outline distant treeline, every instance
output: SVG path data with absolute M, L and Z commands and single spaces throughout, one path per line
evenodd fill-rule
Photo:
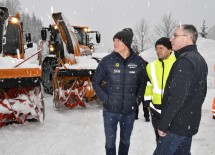
M 23 13 L 25 12 L 21 9 L 21 5 L 20 0 L 3 0 L 0 2 L 0 6 L 4 6 L 7 7 L 10 15 L 15 16 L 17 12 L 18 14 L 19 12 L 21 20 L 23 23 L 24 29 L 23 27 L 24 32 L 29 33 L 31 33 L 32 38 L 32 42 L 38 43 L 41 37 L 40 34 L 42 27 L 43 27 L 41 19 L 37 18 L 34 13 L 31 15 L 27 14 L 29 13 Z

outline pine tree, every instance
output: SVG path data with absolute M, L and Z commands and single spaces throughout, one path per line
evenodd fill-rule
M 35 15 L 34 12 L 33 12 L 31 20 L 31 29 L 32 41 L 35 42 L 38 40 L 36 39 L 37 37 L 36 38 L 37 32 L 37 20 Z
M 3 2 L 3 6 L 7 7 L 10 15 L 14 15 L 21 10 L 21 5 L 20 0 L 3 0 L 2 4 Z
M 43 26 L 42 23 L 42 21 L 36 17 L 34 13 L 33 13 L 31 18 L 28 13 L 22 13 L 21 16 L 21 20 L 23 23 L 23 28 L 24 32 L 29 33 L 31 33 L 32 38 L 32 42 L 33 42 L 37 43 L 40 39 L 40 32 Z M 0 6 L 4 6 L 8 8 L 9 14 L 13 16 L 18 12 L 21 12 L 21 5 L 20 0 L 2 0 L 2 2 L 0 2 Z
M 41 31 L 43 27 L 43 25 L 41 19 L 36 18 L 38 19 L 36 19 L 36 24 L 35 37 L 35 43 L 38 43 L 41 38 Z
M 199 28 L 201 28 L 201 32 L 199 34 L 204 38 L 206 38 L 208 34 L 207 32 L 206 34 L 206 29 L 209 27 L 206 27 L 205 22 L 205 20 L 203 20 L 203 26 Z
M 41 39 L 40 32 L 42 30 L 43 24 L 42 26 L 42 21 L 36 17 L 34 13 L 33 12 L 32 16 L 33 17 L 29 16 L 28 12 L 27 14 L 22 13 L 21 17 L 22 17 L 23 24 L 24 28 L 24 32 L 29 33 L 31 33 L 32 42 L 37 43 L 39 43 L 37 42 Z

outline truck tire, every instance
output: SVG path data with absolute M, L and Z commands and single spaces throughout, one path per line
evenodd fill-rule
M 52 96 L 53 92 L 53 86 L 52 84 L 54 76 L 55 68 L 57 67 L 58 63 L 57 58 L 53 57 L 49 57 L 49 58 L 44 59 L 42 66 L 42 82 L 44 89 L 45 93 L 51 94 Z

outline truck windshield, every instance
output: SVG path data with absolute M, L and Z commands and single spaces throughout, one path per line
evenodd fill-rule
M 12 24 L 8 24 L 6 34 L 5 36 L 6 40 L 6 44 L 3 45 L 3 50 L 4 54 L 16 55 L 17 53 L 17 49 L 20 50 L 21 48 L 20 32 L 19 26 L 17 25 Z
M 84 45 L 86 45 L 86 34 L 83 29 L 79 28 L 75 28 L 77 27 L 73 28 L 75 29 L 75 33 L 78 40 L 79 44 Z

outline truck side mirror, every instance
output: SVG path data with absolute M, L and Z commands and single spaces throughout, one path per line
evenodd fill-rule
M 98 31 L 96 34 L 96 42 L 99 43 L 100 43 L 101 37 L 100 33 Z
M 47 31 L 44 29 L 42 29 L 41 32 L 41 37 L 44 42 L 47 38 Z
M 33 47 L 33 43 L 31 43 L 31 33 L 26 33 L 25 36 L 27 44 L 27 48 L 32 48 Z
M 25 35 L 26 39 L 26 42 L 31 42 L 31 34 L 30 33 L 26 33 Z
M 1 20 L 4 14 L 4 11 L 2 10 L 0 10 L 0 18 Z

